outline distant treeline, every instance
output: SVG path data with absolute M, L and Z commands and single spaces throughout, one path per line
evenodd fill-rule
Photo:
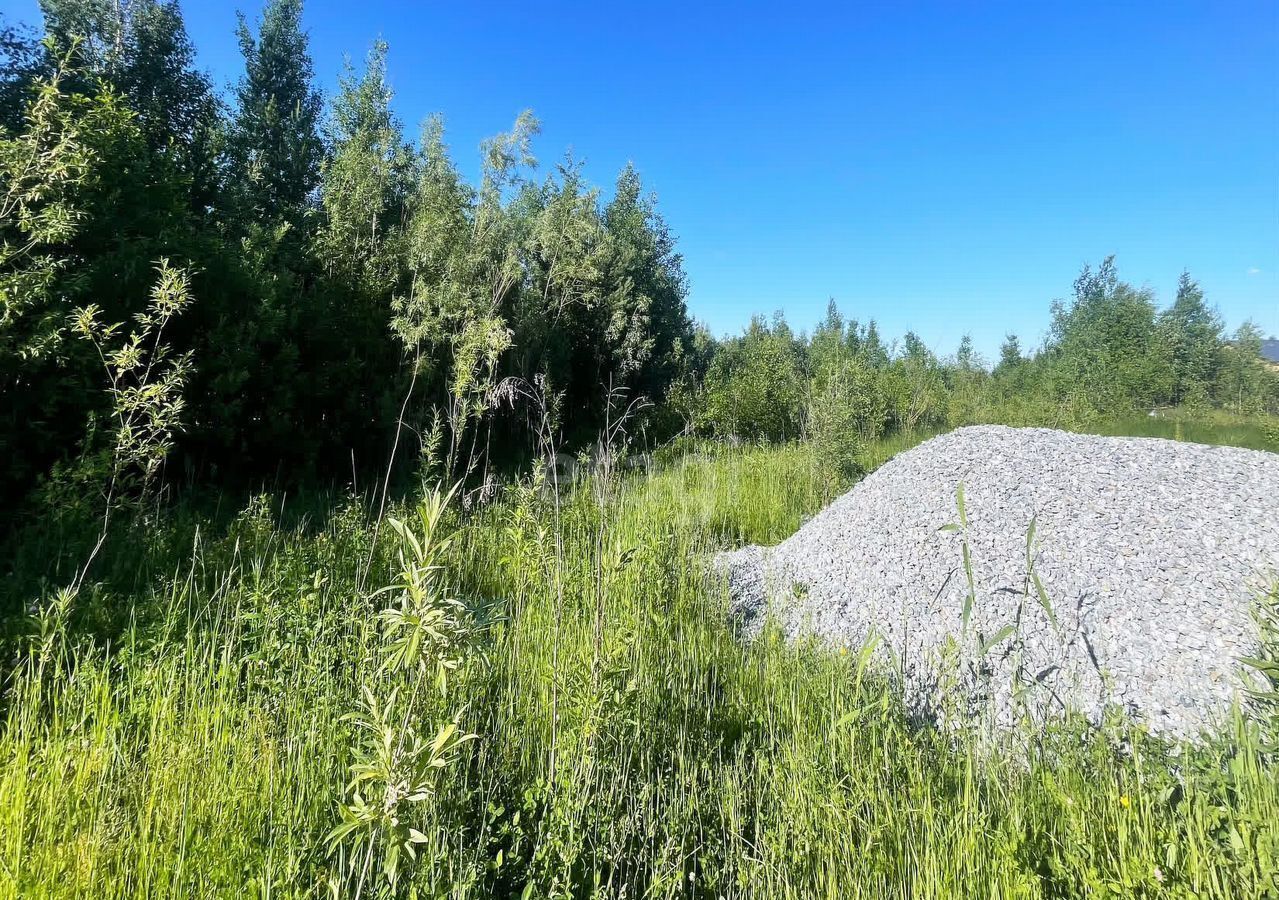
M 1073 298 L 1052 303 L 1050 329 L 1041 346 L 1027 350 L 1015 334 L 1008 334 L 995 361 L 980 359 L 966 335 L 953 356 L 940 358 L 914 332 L 890 344 L 881 337 L 875 322 L 846 321 L 832 300 L 825 319 L 811 334 L 795 333 L 779 313 L 770 321 L 757 316 L 743 335 L 716 344 L 701 383 L 676 386 L 671 399 L 693 431 L 752 440 L 782 440 L 815 435 L 832 427 L 855 431 L 868 440 L 892 429 L 936 428 L 989 421 L 1076 427 L 1101 419 L 1164 406 L 1219 407 L 1243 415 L 1279 415 L 1279 372 L 1261 357 L 1263 334 L 1249 321 L 1227 336 L 1222 320 L 1191 276 L 1183 272 L 1174 301 L 1161 311 L 1154 294 L 1119 280 L 1112 256 L 1095 269 L 1086 265 L 1074 283 Z
M 689 319 L 682 259 L 653 199 L 629 165 L 606 198 L 570 157 L 537 176 L 530 146 L 539 126 L 529 112 L 483 146 L 479 183 L 464 180 L 448 152 L 441 120 L 432 117 L 413 141 L 392 112 L 385 43 L 375 42 L 359 70 L 349 67 L 327 101 L 315 86 L 300 0 L 269 0 L 259 19 L 239 23 L 244 72 L 226 97 L 200 69 L 174 0 L 43 0 L 45 35 L 0 25 L 0 503 L 7 508 L 36 489 L 73 497 L 127 475 L 218 484 L 365 483 L 397 452 L 403 468 L 425 452 L 454 471 L 518 458 L 550 435 L 571 448 L 599 432 L 625 403 L 649 401 L 630 428 L 657 442 L 681 431 L 754 440 L 928 426 L 975 417 L 983 403 L 1023 404 L 1029 420 L 1149 404 L 1196 403 L 1275 411 L 1276 382 L 1258 360 L 1259 333 L 1246 325 L 1231 341 L 1188 276 L 1169 310 L 1117 279 L 1110 261 L 1080 276 L 1072 303 L 1054 306 L 1051 337 L 1029 357 L 1011 336 L 992 374 L 964 342 L 955 358 L 941 361 L 913 335 L 887 345 L 872 323 L 844 322 L 835 310 L 810 337 L 796 336 L 782 320 L 753 322 L 745 334 L 719 343 Z

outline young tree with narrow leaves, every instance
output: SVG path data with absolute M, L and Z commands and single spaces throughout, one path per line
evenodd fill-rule
M 1052 389 L 1059 398 L 1107 410 L 1119 410 L 1168 401 L 1173 379 L 1170 358 L 1156 322 L 1157 313 L 1153 295 L 1147 290 L 1139 290 L 1119 280 L 1112 257 L 1106 258 L 1096 271 L 1085 265 L 1075 282 L 1072 302 L 1055 301 L 1052 306 L 1052 321 L 1047 350 L 1050 360 Z
M 1172 382 L 1171 400 L 1175 403 L 1191 401 L 1200 403 L 1207 402 L 1210 390 L 1218 375 L 1223 339 L 1223 324 L 1216 312 L 1207 305 L 1203 291 L 1187 272 L 1182 272 L 1173 305 L 1159 315 L 1158 323 L 1166 347 L 1171 356 Z

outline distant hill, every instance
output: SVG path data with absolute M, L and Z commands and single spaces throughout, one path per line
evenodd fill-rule
M 1261 356 L 1267 361 L 1275 364 L 1279 364 L 1279 339 L 1272 338 L 1262 341 L 1261 350 Z

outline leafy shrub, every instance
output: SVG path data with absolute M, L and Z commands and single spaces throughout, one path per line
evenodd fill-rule
M 885 390 L 886 379 L 883 371 L 872 368 L 861 358 L 853 357 L 831 364 L 815 381 L 805 414 L 806 437 L 813 445 L 816 463 L 828 497 L 834 494 L 838 488 L 863 473 L 863 450 L 881 436 L 888 416 L 890 399 Z
M 837 377 L 831 379 L 810 400 L 807 410 L 807 437 L 813 446 L 815 462 L 827 496 L 834 495 L 840 485 L 861 473 L 859 460 L 863 444 L 856 420 L 855 406 L 846 392 L 843 380 Z
M 705 378 L 704 409 L 700 421 L 702 428 L 715 436 L 774 441 L 794 438 L 799 436 L 806 388 L 800 347 L 790 329 L 779 319 L 771 325 L 756 316 L 745 334 L 724 343 L 712 361 Z

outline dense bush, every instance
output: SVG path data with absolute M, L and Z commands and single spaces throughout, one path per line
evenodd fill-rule
M 712 434 L 722 437 L 738 437 L 751 440 L 780 440 L 797 438 L 800 432 L 806 390 L 805 349 L 779 314 L 771 324 L 756 316 L 744 334 L 717 347 L 705 378 L 704 391 L 699 399 L 699 423 Z
M 56 466 L 78 458 L 106 402 L 90 347 L 63 339 L 72 309 L 93 301 L 106 321 L 125 323 L 145 308 L 155 265 L 162 258 L 191 273 L 192 305 L 162 335 L 176 354 L 190 353 L 194 365 L 169 476 L 228 483 L 350 481 L 384 467 L 398 435 L 428 434 L 438 422 L 459 468 L 528 447 L 528 410 L 510 405 L 536 377 L 557 397 L 563 435 L 592 435 L 603 420 L 611 390 L 663 401 L 672 382 L 689 368 L 693 341 L 682 264 L 671 235 L 633 167 L 621 172 L 610 198 L 586 182 L 571 158 L 539 177 L 531 150 L 539 126 L 530 113 L 484 145 L 480 183 L 464 180 L 447 152 L 438 118 L 412 144 L 391 111 L 384 42 L 375 44 L 361 72 L 349 67 L 330 103 L 317 92 L 299 0 L 269 0 L 257 25 L 242 21 L 238 35 L 246 69 L 225 110 L 195 61 L 175 0 L 49 0 L 43 4 L 48 35 L 39 47 L 10 27 L 0 32 L 0 181 L 3 309 L 0 328 L 0 499 L 7 508 Z

